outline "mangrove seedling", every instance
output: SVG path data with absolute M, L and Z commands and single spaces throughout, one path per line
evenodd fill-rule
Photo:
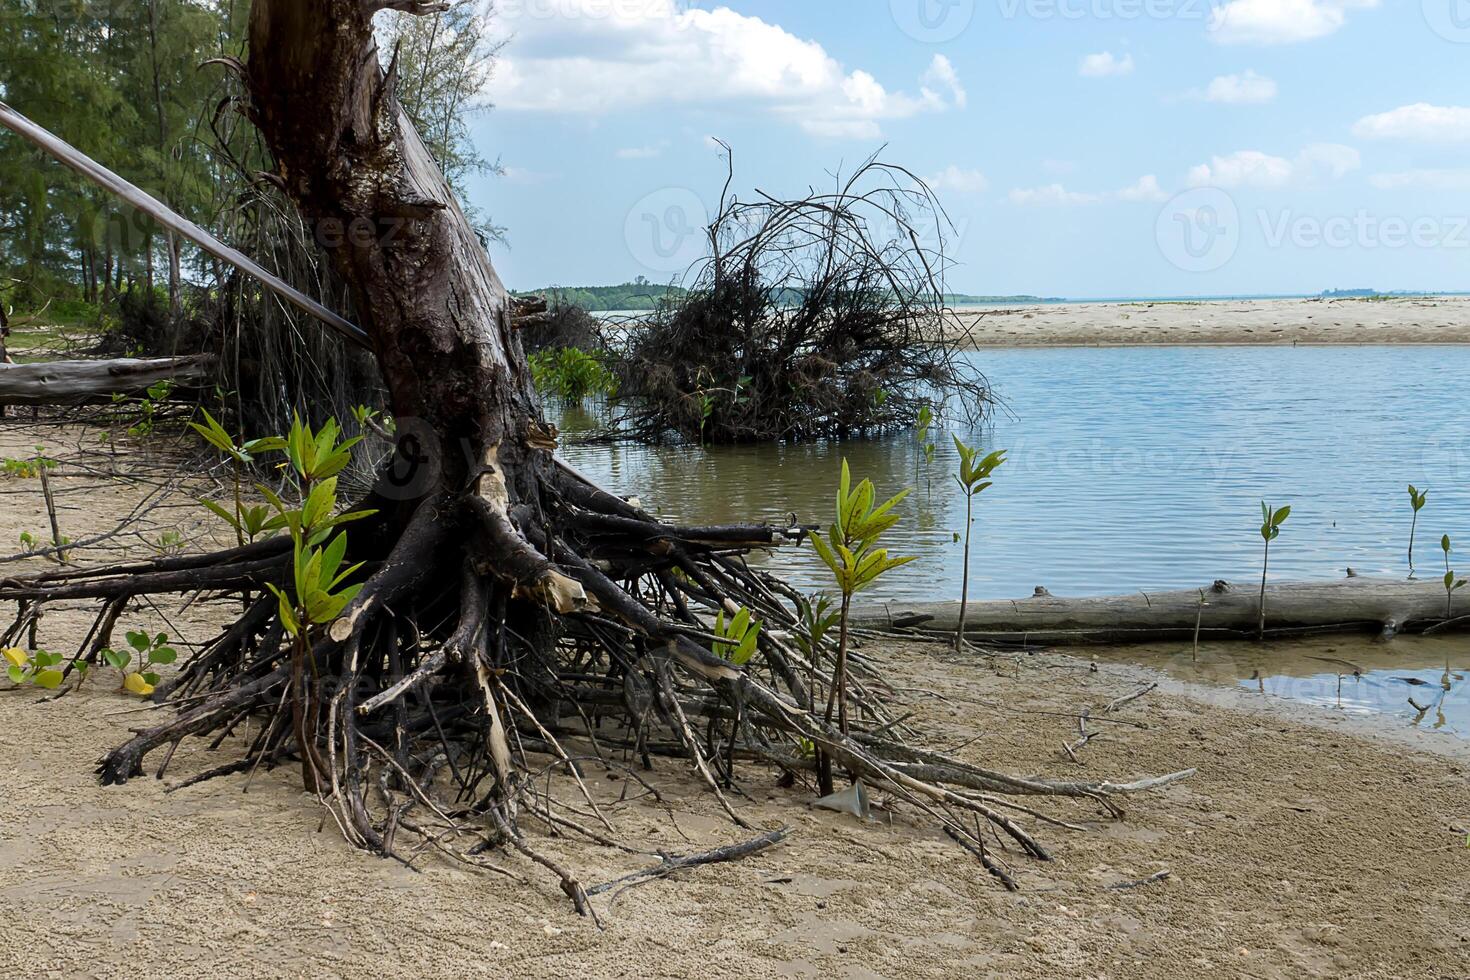
M 292 699 L 292 719 L 299 746 L 308 746 L 303 767 L 304 789 L 316 793 L 329 769 L 306 734 L 308 714 L 318 710 L 305 668 L 321 632 L 331 626 L 363 586 L 344 584 L 362 567 L 361 563 L 346 565 L 347 535 L 338 526 L 374 515 L 375 510 L 337 514 L 337 476 L 351 461 L 351 449 L 361 438 L 340 440 L 341 431 L 334 418 L 315 432 L 297 417 L 283 448 L 299 486 L 299 506 L 292 507 L 268 487 L 257 486 L 278 513 L 266 527 L 287 529 L 293 543 L 293 574 L 289 591 L 268 582 L 267 586 L 277 598 L 281 623 L 293 639 L 290 683 L 297 696 Z
M 200 504 L 230 524 L 235 531 L 239 547 L 252 542 L 262 531 L 270 515 L 269 509 L 263 505 L 245 506 L 242 497 L 242 481 L 246 468 L 252 464 L 257 453 L 285 450 L 285 441 L 279 437 L 269 437 L 237 443 L 233 437 L 208 411 L 203 410 L 204 423 L 190 422 L 190 426 L 207 442 L 222 453 L 231 462 L 233 481 L 233 513 L 212 501 L 200 500 Z
M 743 607 L 727 623 L 723 609 L 718 614 L 715 626 L 715 634 L 723 638 L 723 642 L 713 643 L 713 649 L 716 654 L 736 666 L 745 666 L 756 653 L 762 623 L 753 619 L 749 610 Z
M 961 649 L 965 631 L 970 571 L 971 535 L 973 524 L 973 506 L 975 498 L 993 485 L 992 475 L 1006 460 L 1006 450 L 996 451 L 981 459 L 978 450 L 965 444 L 957 435 L 952 438 L 960 457 L 960 468 L 955 477 L 966 499 L 966 525 L 964 535 L 964 548 L 961 608 L 955 639 L 955 650 Z
M 838 624 L 839 614 L 833 607 L 833 600 L 826 593 L 817 593 L 810 596 L 800 597 L 798 601 L 800 613 L 800 630 L 793 638 L 811 666 L 809 693 L 813 701 L 810 708 L 815 711 L 816 672 L 821 659 L 821 652 L 827 636 Z
M 844 458 L 836 501 L 836 517 L 824 541 L 821 534 L 813 534 L 811 540 L 820 558 L 832 572 L 841 596 L 838 653 L 824 719 L 830 725 L 835 711 L 844 736 L 850 731 L 847 713 L 847 668 L 851 603 L 857 593 L 869 587 L 886 573 L 913 561 L 915 557 L 889 558 L 887 549 L 877 547 L 881 536 L 897 524 L 900 517 L 892 511 L 911 493 L 908 488 L 881 505 L 875 506 L 876 491 L 872 482 L 866 479 L 853 488 L 848 461 Z M 825 797 L 833 792 L 830 756 L 819 752 L 818 777 L 821 794 Z
M 1428 489 L 1421 491 L 1411 484 L 1408 488 L 1413 514 L 1408 550 L 1409 578 L 1414 579 L 1414 551 L 1415 537 L 1419 512 L 1423 509 L 1427 502 Z
M 1466 586 L 1468 580 L 1456 578 L 1456 573 L 1450 566 L 1450 557 L 1452 550 L 1452 542 L 1449 534 L 1442 538 L 1441 547 L 1444 554 L 1445 570 L 1445 575 L 1443 580 L 1447 595 L 1447 608 L 1446 619 L 1453 619 L 1453 596 L 1455 592 Z
M 1263 569 L 1259 599 L 1259 614 L 1258 639 L 1264 639 L 1266 624 L 1266 590 L 1270 545 L 1272 541 L 1279 537 L 1281 525 L 1286 521 L 1292 510 L 1288 505 L 1274 511 L 1264 500 L 1261 504 L 1263 521 L 1260 532 L 1264 542 Z

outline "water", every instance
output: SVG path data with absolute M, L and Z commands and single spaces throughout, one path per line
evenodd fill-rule
M 1199 587 L 1220 578 L 1244 584 L 1260 577 L 1259 500 L 1293 505 L 1293 513 L 1271 550 L 1273 579 L 1333 579 L 1350 566 L 1365 575 L 1405 576 L 1410 514 L 1406 485 L 1431 488 L 1429 504 L 1421 516 L 1416 557 L 1422 576 L 1442 575 L 1441 534 L 1462 539 L 1461 571 L 1470 571 L 1470 384 L 1470 347 L 1191 347 L 986 350 L 974 355 L 1006 404 L 990 426 L 972 435 L 988 448 L 1010 448 L 1010 461 L 977 506 L 971 595 L 986 598 L 1022 597 L 1040 585 L 1061 596 Z M 568 446 L 565 457 L 609 488 L 639 496 L 647 509 L 684 520 L 718 523 L 747 520 L 827 522 L 841 457 L 885 492 L 916 487 L 889 542 L 894 550 L 920 559 L 874 589 L 872 599 L 957 599 L 961 582 L 963 499 L 949 474 L 956 458 L 946 433 L 931 468 L 920 463 L 913 435 L 855 442 L 700 449 L 695 447 Z M 808 548 L 758 558 L 809 591 L 830 586 L 822 567 Z
M 1267 646 L 1245 643 L 1202 643 L 1197 659 L 1188 644 L 1165 644 L 1092 650 L 1086 655 L 1157 668 L 1179 679 L 1209 687 L 1237 687 L 1266 696 L 1322 706 L 1352 714 L 1382 716 L 1400 724 L 1470 738 L 1470 652 L 1463 638 L 1400 637 L 1390 644 L 1352 636 L 1274 642 Z

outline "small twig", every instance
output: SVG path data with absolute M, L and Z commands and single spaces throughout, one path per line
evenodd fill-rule
M 1105 713 L 1111 713 L 1121 707 L 1146 695 L 1154 690 L 1159 686 L 1157 682 L 1149 684 L 1137 691 L 1131 694 L 1117 699 L 1109 703 L 1104 710 Z
M 1130 890 L 1171 879 L 1171 871 L 1160 871 L 1145 878 L 1133 881 L 1122 882 L 1107 886 L 1110 890 Z
M 783 841 L 790 833 L 790 828 L 784 827 L 745 842 L 694 855 L 682 856 L 663 854 L 660 864 L 587 889 L 588 896 L 604 893 L 621 885 L 643 884 L 649 881 L 665 878 L 681 870 L 704 865 L 728 862 L 741 859 L 765 850 Z

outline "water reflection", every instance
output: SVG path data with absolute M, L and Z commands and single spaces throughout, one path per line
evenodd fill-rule
M 1421 517 L 1421 560 L 1432 563 L 1441 533 L 1470 537 L 1470 435 L 1454 397 L 1470 370 L 1470 350 L 1464 347 L 999 349 L 974 354 L 1007 406 L 991 426 L 970 436 L 988 448 L 1010 448 L 1010 461 L 978 508 L 972 590 L 980 598 L 1020 597 L 1042 584 L 1055 594 L 1080 595 L 1194 587 L 1221 578 L 1244 582 L 1259 574 L 1258 500 L 1293 503 L 1293 516 L 1271 558 L 1274 577 L 1336 579 L 1350 566 L 1362 574 L 1404 575 L 1409 513 L 1406 485 L 1430 486 L 1430 504 Z M 793 512 L 804 522 L 827 521 L 840 460 L 847 455 L 857 475 L 873 477 L 881 493 L 916 487 L 892 544 L 921 560 L 881 585 L 876 599 L 954 598 L 959 593 L 963 502 L 948 472 L 955 455 L 943 433 L 935 463 L 926 468 L 913 436 L 855 442 L 700 449 L 696 447 L 572 446 L 564 453 L 577 467 L 653 510 L 690 521 L 783 520 Z M 763 557 L 806 589 L 826 585 L 810 551 Z
M 1463 638 L 1400 637 L 1388 644 L 1357 637 L 1273 642 L 1266 646 L 1244 643 L 1202 644 L 1197 657 L 1189 645 L 1167 644 L 1112 648 L 1088 653 L 1091 657 L 1157 668 L 1179 679 L 1199 684 L 1242 688 L 1273 697 L 1329 707 L 1355 714 L 1392 716 L 1425 730 L 1440 730 L 1470 739 L 1470 653 Z

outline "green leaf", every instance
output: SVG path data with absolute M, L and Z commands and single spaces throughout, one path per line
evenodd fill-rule
M 1280 526 L 1288 519 L 1293 509 L 1288 505 L 1276 511 L 1272 518 L 1271 524 Z
M 60 687 L 64 680 L 64 676 L 61 671 L 53 669 L 38 671 L 33 680 L 37 686 L 47 690 L 54 690 Z
M 147 672 L 142 674 L 143 679 L 148 685 L 156 687 L 161 682 L 161 677 L 156 673 Z
M 241 529 L 241 524 L 234 514 L 215 502 L 207 499 L 200 499 L 198 503 L 225 521 L 231 526 L 238 530 Z
M 112 649 L 104 649 L 102 653 L 103 658 L 106 663 L 115 668 L 120 670 L 125 669 L 132 659 L 132 654 L 127 651 L 119 651 Z
M 167 647 L 160 647 L 150 652 L 148 659 L 151 664 L 168 665 L 175 663 L 177 659 L 177 652 L 173 648 Z
M 147 634 L 140 631 L 130 631 L 126 633 L 126 641 L 135 651 L 142 652 L 148 650 L 152 644 Z
M 28 678 L 28 672 L 19 666 L 10 665 L 7 669 L 7 675 L 10 680 L 17 685 L 25 683 Z

